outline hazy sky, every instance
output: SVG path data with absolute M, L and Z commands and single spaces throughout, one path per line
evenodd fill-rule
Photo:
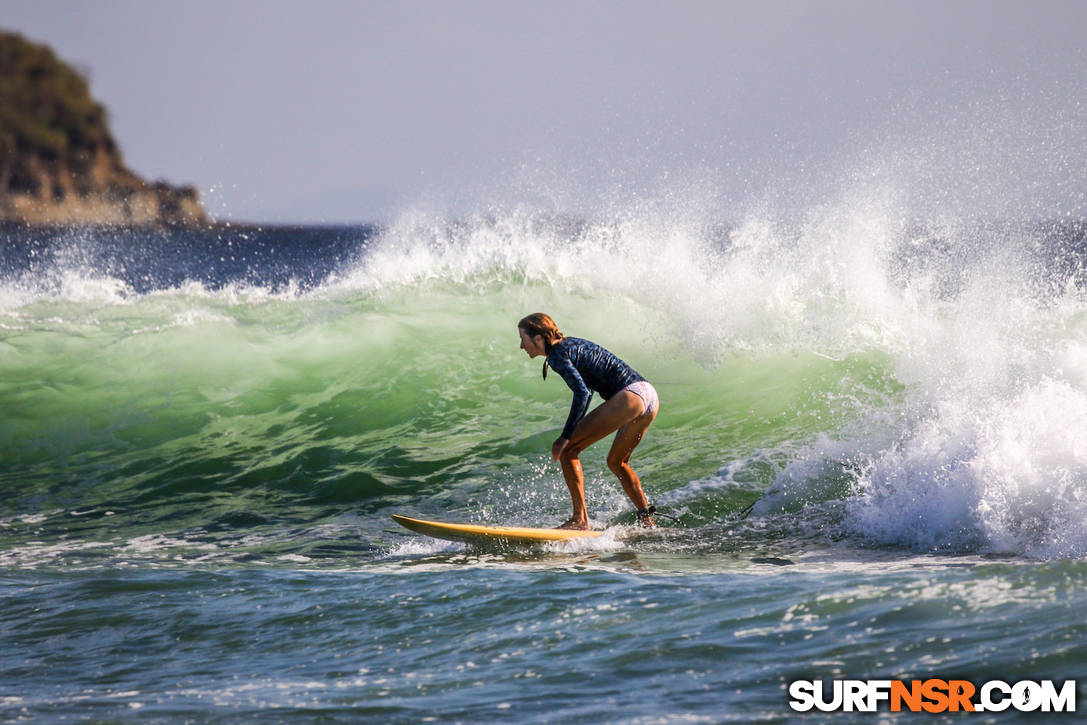
M 1087 159 L 1087 1 L 1006 1 L 606 2 L 271 2 L 267 0 L 151 1 L 0 0 L 0 25 L 52 46 L 61 57 L 90 73 L 93 93 L 110 111 L 112 129 L 130 166 L 143 176 L 197 185 L 212 215 L 239 220 L 333 222 L 383 220 L 402 207 L 420 204 L 459 209 L 523 202 L 567 211 L 639 193 L 698 195 L 733 201 L 833 183 L 868 173 L 910 188 L 954 189 L 957 208 L 992 212 L 1012 198 L 1041 214 L 1086 213 Z

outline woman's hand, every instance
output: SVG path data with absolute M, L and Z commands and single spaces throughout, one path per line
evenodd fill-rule
M 553 461 L 557 461 L 569 442 L 568 439 L 560 437 L 553 443 L 552 452 Z

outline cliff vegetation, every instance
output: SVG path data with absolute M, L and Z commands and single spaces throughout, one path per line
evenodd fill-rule
M 124 225 L 203 224 L 209 223 L 194 186 L 174 186 L 162 181 L 149 183 L 128 169 L 109 130 L 107 110 L 92 98 L 87 81 L 46 46 L 30 42 L 18 34 L 0 31 L 0 221 L 39 225 L 118 224 Z

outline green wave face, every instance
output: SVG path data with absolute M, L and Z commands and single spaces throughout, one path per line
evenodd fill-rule
M 3 337 L 0 443 L 8 516 L 63 511 L 88 529 L 137 531 L 260 522 L 310 521 L 351 511 L 375 511 L 395 506 L 537 524 L 564 511 L 566 493 L 548 451 L 567 413 L 571 393 L 556 374 L 541 380 L 541 362 L 520 352 L 515 322 L 528 312 L 547 309 L 570 333 L 601 341 L 656 383 L 663 411 L 635 457 L 648 490 L 659 494 L 713 473 L 724 462 L 763 449 L 785 452 L 798 440 L 838 427 L 855 415 L 859 399 L 867 404 L 896 392 L 880 353 L 853 355 L 837 360 L 802 351 L 762 351 L 707 364 L 688 348 L 665 313 L 615 295 L 567 295 L 550 285 L 516 280 L 463 284 L 420 282 L 372 292 L 333 291 L 290 297 L 168 291 L 112 303 L 36 302 L 9 314 Z M 623 510 L 618 487 L 604 476 L 604 444 L 584 456 L 592 487 L 605 489 L 597 504 L 606 516 Z

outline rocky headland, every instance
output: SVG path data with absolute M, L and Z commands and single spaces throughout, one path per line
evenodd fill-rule
M 125 166 L 119 147 L 109 131 L 107 110 L 91 97 L 87 81 L 74 69 L 59 59 L 49 47 L 29 41 L 20 35 L 0 30 L 0 222 L 34 225 L 113 225 L 136 226 L 209 224 L 209 219 L 193 186 L 175 186 L 163 181 L 147 182 Z

